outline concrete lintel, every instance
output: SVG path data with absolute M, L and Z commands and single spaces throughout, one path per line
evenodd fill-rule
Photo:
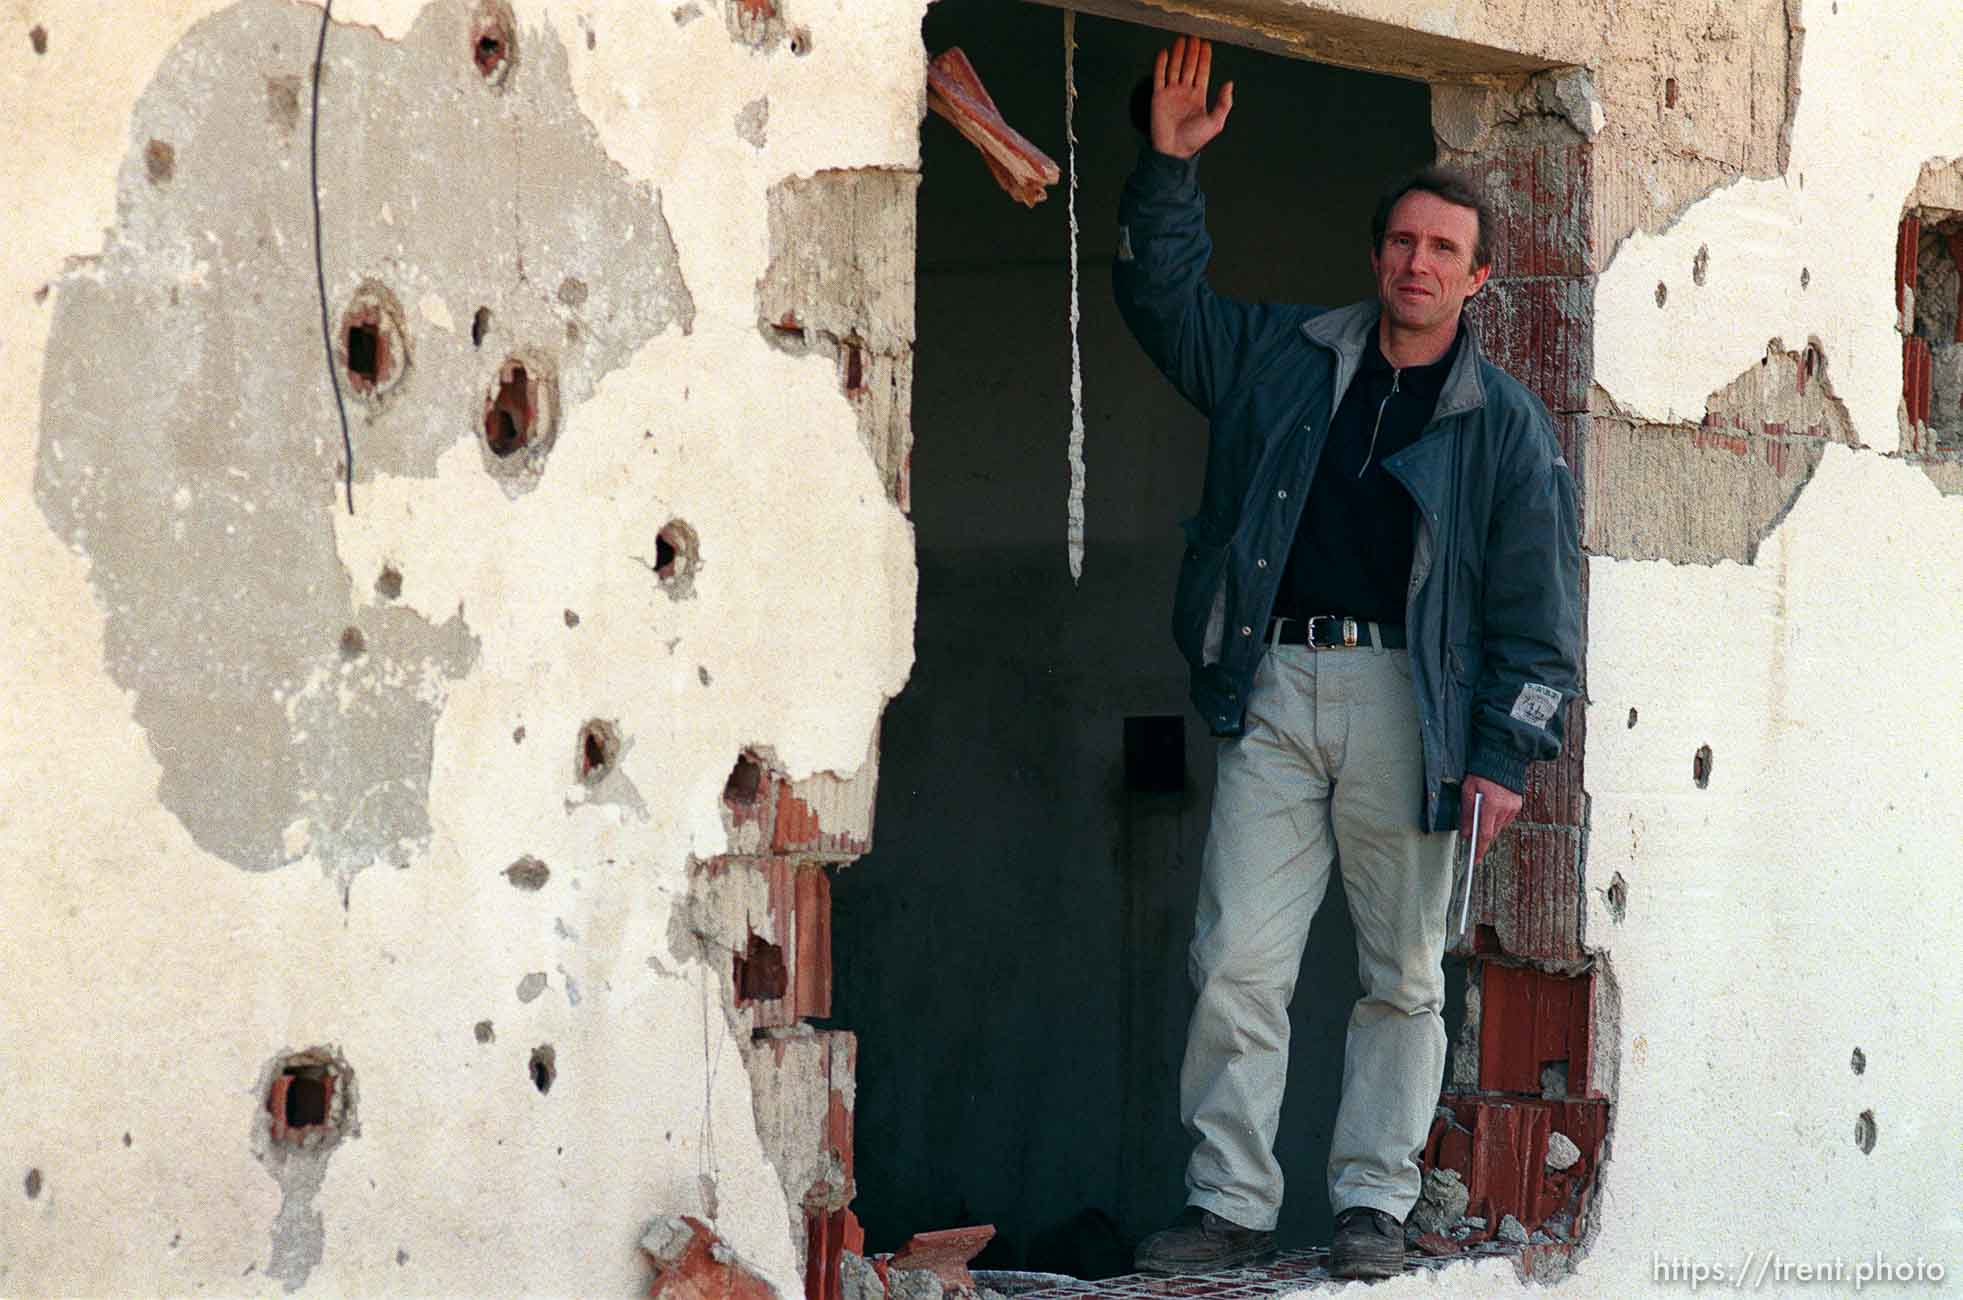
M 1031 0 L 1038 3 L 1338 66 L 1429 82 L 1485 81 L 1515 78 L 1556 67 L 1586 64 L 1592 48 L 1562 33 L 1567 24 L 1522 23 L 1510 28 L 1477 13 L 1468 13 L 1459 31 L 1419 30 L 1409 24 L 1408 12 L 1393 0 Z

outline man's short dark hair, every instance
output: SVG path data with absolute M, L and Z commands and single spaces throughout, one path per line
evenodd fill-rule
M 1473 209 L 1477 220 L 1477 235 L 1472 253 L 1474 270 L 1491 264 L 1489 234 L 1492 224 L 1492 215 L 1482 191 L 1470 175 L 1458 169 L 1444 166 L 1432 166 L 1421 170 L 1397 187 L 1385 193 L 1377 205 L 1372 221 L 1372 249 L 1380 253 L 1392 211 L 1399 200 L 1411 192 L 1429 193 L 1451 204 Z

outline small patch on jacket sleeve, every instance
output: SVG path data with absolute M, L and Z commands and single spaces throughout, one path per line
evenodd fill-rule
M 1523 685 L 1510 712 L 1511 717 L 1544 730 L 1558 711 L 1563 697 L 1559 691 L 1539 683 L 1530 682 Z
M 1119 224 L 1118 232 L 1117 260 L 1121 262 L 1131 262 L 1135 261 L 1128 224 Z

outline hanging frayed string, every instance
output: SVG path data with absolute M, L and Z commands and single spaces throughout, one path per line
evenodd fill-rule
M 1080 583 L 1083 566 L 1085 526 L 1084 503 L 1085 490 L 1084 435 L 1081 353 L 1079 335 L 1081 314 L 1079 264 L 1079 229 L 1075 203 L 1077 188 L 1077 141 L 1074 131 L 1074 112 L 1077 96 L 1074 80 L 1074 11 L 1064 10 L 1064 21 L 1066 135 L 1068 150 L 1068 177 L 1067 200 L 1070 246 L 1071 424 L 1068 454 L 1070 473 L 1067 519 L 1068 564 L 1074 583 Z

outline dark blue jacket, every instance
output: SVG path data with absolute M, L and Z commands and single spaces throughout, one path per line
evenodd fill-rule
M 1173 636 L 1191 666 L 1191 698 L 1215 735 L 1239 736 L 1270 613 L 1331 421 L 1377 324 L 1381 307 L 1374 300 L 1338 309 L 1237 302 L 1214 295 L 1204 276 L 1212 253 L 1194 164 L 1147 151 L 1124 189 L 1114 278 L 1119 309 L 1143 348 L 1182 394 L 1211 419 L 1211 433 L 1200 509 L 1185 525 L 1187 541 L 1174 600 Z M 1580 555 L 1574 486 L 1542 402 L 1485 358 L 1462 317 L 1467 338 L 1445 381 L 1434 417 L 1414 442 L 1384 462 L 1415 502 L 1415 553 L 1407 595 L 1406 627 L 1425 758 L 1424 806 L 1413 810 L 1421 827 L 1435 832 L 1457 827 L 1460 785 L 1469 771 L 1521 792 L 1528 762 L 1558 755 L 1566 700 L 1579 693 Z

